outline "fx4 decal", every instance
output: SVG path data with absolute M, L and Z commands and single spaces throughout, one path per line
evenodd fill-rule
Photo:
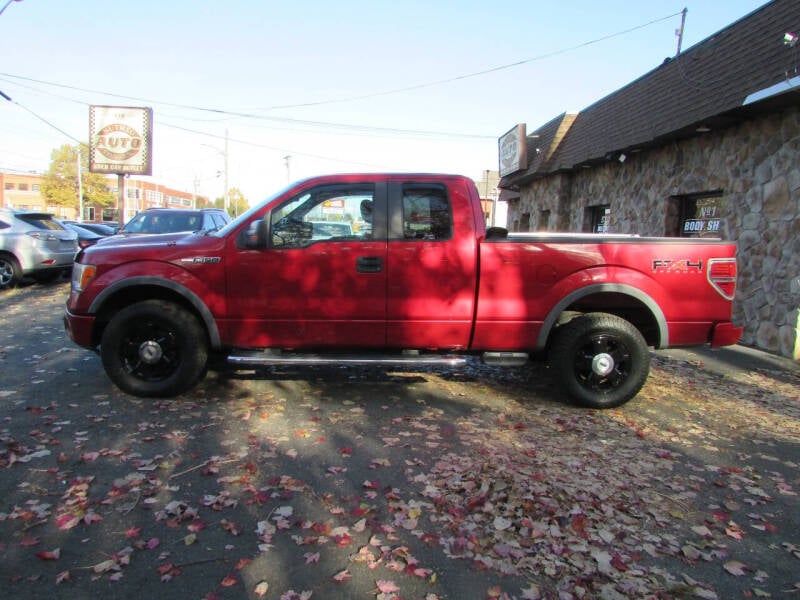
M 694 261 L 690 259 L 681 259 L 677 260 L 669 259 L 655 259 L 652 263 L 652 268 L 653 272 L 691 273 L 690 272 L 702 273 L 702 260 Z

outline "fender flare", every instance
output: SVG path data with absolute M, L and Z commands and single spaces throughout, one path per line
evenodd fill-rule
M 92 302 L 89 308 L 89 313 L 94 314 L 98 313 L 108 298 L 129 287 L 150 286 L 165 288 L 177 294 L 186 300 L 200 315 L 209 336 L 209 341 L 212 348 L 222 347 L 218 328 L 213 315 L 203 301 L 191 290 L 171 280 L 150 276 L 135 276 L 113 283 L 101 291 Z
M 565 297 L 552 308 L 545 319 L 539 333 L 537 341 L 537 347 L 542 348 L 546 347 L 547 340 L 560 314 L 569 306 L 581 298 L 598 293 L 618 293 L 630 296 L 643 303 L 652 313 L 656 321 L 659 331 L 659 348 L 665 348 L 669 346 L 669 333 L 666 319 L 658 303 L 649 295 L 637 288 L 628 285 L 616 283 L 601 283 L 587 286 L 574 291 Z

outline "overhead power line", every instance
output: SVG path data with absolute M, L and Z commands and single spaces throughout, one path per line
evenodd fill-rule
M 18 106 L 29 113 L 42 122 L 72 140 L 80 144 L 80 141 L 68 133 L 64 131 L 46 119 L 25 106 L 14 100 L 11 97 L 0 91 L 0 95 L 6 100 Z
M 669 19 L 681 15 L 683 10 L 664 17 L 659 18 L 637 26 L 559 50 L 549 52 L 530 58 L 462 75 L 419 84 L 372 93 L 327 100 L 285 105 L 277 105 L 256 109 L 259 110 L 270 110 L 316 106 L 320 105 L 347 102 L 372 98 L 427 88 L 485 75 L 539 61 L 615 38 Z
M 264 107 L 254 110 L 272 110 L 315 106 L 327 104 L 348 102 L 390 95 L 437 86 L 485 75 L 539 61 L 615 38 L 669 19 L 681 15 L 682 11 L 675 13 L 617 32 L 565 48 L 541 54 L 534 57 L 470 73 L 429 82 L 376 92 L 333 99 Z M 50 82 L 8 73 L 0 73 L 0 76 L 83 92 L 145 103 L 210 113 L 219 115 L 262 120 L 268 120 L 305 125 L 329 127 L 352 128 L 419 134 L 447 135 L 452 137 L 493 138 L 495 136 L 482 136 L 463 134 L 447 134 L 439 132 L 423 132 L 411 130 L 402 130 L 312 121 L 269 116 L 253 113 L 154 100 L 140 97 L 78 87 L 60 83 Z
M 209 112 L 226 116 L 314 127 L 407 135 L 448 137 L 462 139 L 494 140 L 497 136 L 434 131 L 412 130 L 371 126 L 298 119 L 257 114 L 249 112 L 242 112 L 200 107 L 167 102 L 132 96 L 128 96 L 40 80 L 33 78 L 5 73 L 0 73 L 0 77 L 31 82 L 43 85 L 52 86 L 81 92 L 107 96 L 128 100 L 133 100 L 151 105 L 160 105 L 190 110 Z M 88 102 L 71 100 L 89 106 Z

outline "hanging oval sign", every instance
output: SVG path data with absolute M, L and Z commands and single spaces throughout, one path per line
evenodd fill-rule
M 110 160 L 119 161 L 124 161 L 129 159 L 136 155 L 141 149 L 143 141 L 141 136 L 135 129 L 123 124 L 112 124 L 104 127 L 99 131 L 96 137 L 95 144 L 97 151 Z

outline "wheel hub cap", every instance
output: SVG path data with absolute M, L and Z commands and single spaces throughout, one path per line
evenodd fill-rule
M 601 353 L 596 355 L 595 355 L 592 361 L 592 369 L 594 373 L 600 376 L 605 376 L 612 372 L 615 367 L 614 359 L 609 353 Z
M 149 340 L 142 343 L 139 348 L 139 355 L 142 361 L 147 364 L 155 364 L 159 362 L 163 356 L 163 351 L 160 345 L 157 342 Z

